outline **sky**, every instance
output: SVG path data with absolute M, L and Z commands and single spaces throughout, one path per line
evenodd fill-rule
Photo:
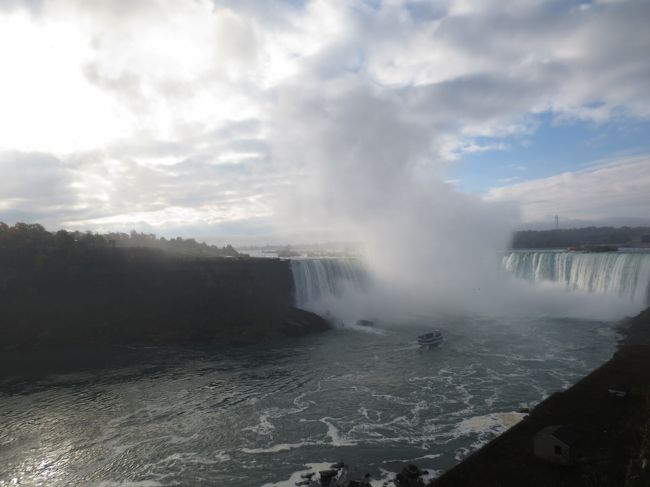
M 557 214 L 562 225 L 650 223 L 650 4 L 647 0 L 549 1 L 533 0 L 501 1 L 309 0 L 0 0 L 0 222 L 40 222 L 50 229 L 139 231 L 206 238 L 217 242 L 258 243 L 354 238 L 358 226 L 383 224 L 408 212 L 423 216 L 422 205 L 437 213 L 437 224 L 471 213 L 468 224 L 478 225 L 484 210 L 517 229 L 550 226 Z M 403 205 L 402 199 L 428 192 L 436 194 Z

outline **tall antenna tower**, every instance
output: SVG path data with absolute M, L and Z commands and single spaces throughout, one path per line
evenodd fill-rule
M 554 220 L 555 218 L 555 229 L 558 229 L 559 227 L 559 219 L 558 215 L 555 215 Z

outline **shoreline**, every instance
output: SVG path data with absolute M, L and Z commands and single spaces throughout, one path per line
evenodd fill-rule
M 429 483 L 427 487 L 491 487 L 549 486 L 558 487 L 572 487 L 583 486 L 596 487 L 613 486 L 638 487 L 650 485 L 650 307 L 634 317 L 623 320 L 617 327 L 624 338 L 619 342 L 618 349 L 609 360 L 565 391 L 554 393 L 532 409 L 523 420 Z M 549 463 L 535 457 L 533 453 L 533 436 L 542 429 L 554 425 L 570 426 L 579 436 L 575 450 L 579 456 L 574 465 L 566 467 Z M 629 390 L 626 398 L 614 398 L 607 390 L 615 385 Z

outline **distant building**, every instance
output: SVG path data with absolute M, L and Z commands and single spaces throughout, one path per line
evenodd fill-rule
M 624 399 L 628 397 L 630 390 L 628 387 L 620 385 L 613 385 L 608 388 L 607 392 L 610 396 L 619 399 Z
M 577 445 L 579 438 L 579 434 L 572 428 L 568 426 L 556 425 L 544 428 L 535 435 L 533 442 L 533 447 L 534 455 L 540 459 L 548 462 L 567 466 L 571 465 L 575 462 Z

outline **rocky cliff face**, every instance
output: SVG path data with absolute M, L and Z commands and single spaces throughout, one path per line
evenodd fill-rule
M 43 264 L 36 255 L 32 265 L 25 265 L 31 259 L 23 259 L 19 267 L 4 260 L 0 273 L 4 276 L 0 292 L 0 349 L 30 349 L 43 347 L 130 344 L 238 343 L 256 340 L 264 336 L 305 333 L 326 329 L 328 324 L 318 316 L 293 308 L 294 287 L 289 262 L 270 259 L 196 259 L 180 258 L 141 249 L 113 249 L 99 254 Z

